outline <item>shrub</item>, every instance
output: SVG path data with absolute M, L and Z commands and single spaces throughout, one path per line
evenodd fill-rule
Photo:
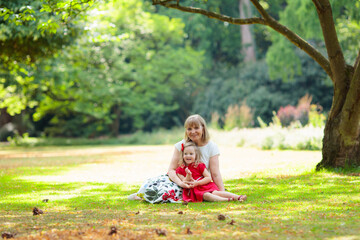
M 308 124 L 314 127 L 324 127 L 325 125 L 326 118 L 325 116 L 322 112 L 322 107 L 319 105 L 312 104 L 310 107 L 309 116 L 309 120 Z
M 251 108 L 249 107 L 243 102 L 241 106 L 235 105 L 231 105 L 228 107 L 227 112 L 225 116 L 225 122 L 224 129 L 226 130 L 230 130 L 236 127 L 243 128 L 249 127 L 253 125 L 253 115 L 251 111 Z
M 277 113 L 277 117 L 278 117 L 280 121 L 282 126 L 286 127 L 290 125 L 292 122 L 296 120 L 296 118 L 297 112 L 295 107 L 290 105 L 288 105 L 284 107 L 280 107 L 280 108 Z
M 264 150 L 269 150 L 273 149 L 274 145 L 273 137 L 271 136 L 267 136 L 269 137 L 266 137 L 263 141 L 261 145 L 261 149 Z
M 306 95 L 299 99 L 297 107 L 290 105 L 285 106 L 287 107 L 280 107 L 277 113 L 277 116 L 280 120 L 282 126 L 287 127 L 293 122 L 298 121 L 300 122 L 302 126 L 304 126 L 308 124 L 309 118 L 310 106 L 312 99 L 311 95 L 306 94 Z
M 216 112 L 215 112 L 211 114 L 211 119 L 210 126 L 215 129 L 220 129 L 219 121 L 220 119 L 220 115 Z
M 298 104 L 296 110 L 296 120 L 299 120 L 302 125 L 304 126 L 308 123 L 309 117 L 310 106 L 311 104 L 312 98 L 313 97 L 308 94 L 306 94 L 306 95 L 299 99 Z

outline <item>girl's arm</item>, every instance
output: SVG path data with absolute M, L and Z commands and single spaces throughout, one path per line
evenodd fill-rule
M 211 182 L 212 179 L 211 178 L 209 171 L 205 168 L 203 172 L 203 176 L 204 178 L 198 181 L 195 181 L 195 182 L 188 184 L 192 187 L 194 187 L 204 185 Z
M 211 174 L 211 176 L 214 182 L 218 187 L 220 191 L 225 191 L 225 190 L 222 178 L 219 167 L 219 155 L 215 155 L 209 159 L 209 166 Z
M 181 153 L 175 148 L 168 170 L 168 175 L 170 179 L 178 185 L 183 188 L 188 188 L 188 185 L 183 182 L 178 176 L 176 173 L 176 169 L 178 166 L 178 162 L 181 157 Z

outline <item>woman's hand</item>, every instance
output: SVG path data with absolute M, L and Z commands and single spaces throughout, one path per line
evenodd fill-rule
M 191 188 L 190 185 L 184 182 L 182 182 L 179 186 L 182 188 L 188 189 Z
M 192 182 L 188 184 L 190 187 L 190 188 L 194 188 L 200 184 L 196 181 L 195 181 L 193 182 Z

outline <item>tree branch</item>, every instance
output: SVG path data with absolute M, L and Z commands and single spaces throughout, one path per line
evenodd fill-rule
M 265 22 L 264 19 L 260 18 L 251 18 L 243 19 L 235 18 L 228 16 L 209 11 L 199 8 L 185 6 L 169 3 L 173 0 L 159 1 L 153 0 L 153 4 L 156 5 L 161 5 L 168 8 L 178 9 L 179 10 L 185 12 L 200 14 L 205 16 L 225 22 L 238 25 L 253 24 L 263 24 L 264 26 Z
M 325 57 L 311 45 L 296 34 L 270 16 L 260 4 L 258 0 L 250 0 L 259 12 L 263 18 L 251 18 L 243 19 L 235 18 L 213 12 L 198 8 L 183 6 L 176 4 L 170 3 L 174 0 L 152 0 L 154 5 L 161 5 L 168 8 L 178 9 L 180 11 L 192 13 L 201 14 L 210 18 L 216 19 L 225 22 L 238 25 L 251 24 L 258 24 L 265 25 L 273 29 L 287 38 L 291 42 L 296 46 L 304 51 L 318 63 L 325 71 L 332 79 L 332 73 L 329 60 Z
M 335 27 L 331 6 L 329 0 L 313 0 L 314 5 L 315 4 L 323 34 L 326 47 L 329 59 L 331 70 L 335 74 L 333 77 L 333 82 L 338 81 L 337 84 L 345 83 L 347 66 L 344 58 L 342 50 L 340 46 Z
M 312 0 L 315 6 L 318 11 L 322 11 L 322 6 L 320 4 L 318 0 Z
M 270 19 L 271 17 L 261 5 L 258 0 L 250 0 L 261 15 L 264 19 Z

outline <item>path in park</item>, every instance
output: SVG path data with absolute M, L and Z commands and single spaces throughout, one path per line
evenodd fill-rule
M 21 158 L 38 157 L 42 158 L 78 156 L 95 156 L 100 160 L 90 163 L 82 164 L 56 175 L 42 176 L 31 176 L 32 180 L 40 181 L 69 182 L 91 182 L 124 183 L 137 184 L 141 183 L 144 179 L 166 173 L 170 160 L 174 150 L 174 146 L 130 146 L 128 147 L 97 147 L 82 149 L 68 149 L 60 151 L 34 151 L 19 153 L 12 153 L 0 152 L 0 158 Z M 290 172 L 295 168 L 314 169 L 315 165 L 321 160 L 321 151 L 263 151 L 252 148 L 241 148 L 229 146 L 220 146 L 220 167 L 224 179 L 234 179 L 248 176 L 261 171 L 270 171 L 274 168 L 281 168 L 285 175 Z

